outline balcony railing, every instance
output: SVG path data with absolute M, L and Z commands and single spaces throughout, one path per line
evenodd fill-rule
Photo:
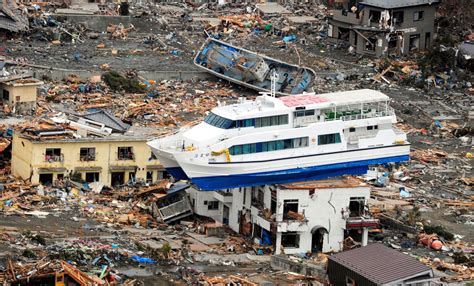
M 95 154 L 83 155 L 79 155 L 79 160 L 83 162 L 90 161 L 96 161 L 97 153 L 93 153 Z
M 333 15 L 333 19 L 338 21 L 350 24 L 358 25 L 362 24 L 362 16 L 360 13 L 359 18 L 356 13 L 353 13 L 349 11 L 338 10 L 334 10 L 332 11 Z
M 120 160 L 135 160 L 135 157 L 133 153 L 126 154 L 122 153 L 117 153 L 117 159 Z
M 165 207 L 160 208 L 159 211 L 163 220 L 166 220 L 173 217 L 177 216 L 181 214 L 192 210 L 187 200 L 183 198 L 183 200 L 176 202 Z
M 64 160 L 64 155 L 62 154 L 60 155 L 44 155 L 44 161 L 47 162 L 51 163 L 56 162 L 63 162 Z

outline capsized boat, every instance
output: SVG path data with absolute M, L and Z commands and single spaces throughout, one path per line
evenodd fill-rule
M 396 118 L 394 111 L 389 105 L 390 98 L 381 92 L 365 89 L 360 90 L 320 94 L 307 94 L 282 97 L 278 98 L 265 94 L 253 100 L 240 99 L 238 103 L 214 108 L 201 123 L 166 137 L 156 139 L 148 143 L 154 153 L 171 174 L 178 174 L 178 178 L 188 179 L 203 190 L 213 190 L 320 179 L 343 175 L 365 174 L 370 165 L 408 161 L 410 146 L 405 133 L 395 128 Z
M 315 71 L 309 68 L 290 64 L 265 56 L 257 54 L 253 52 L 212 38 L 208 38 L 196 55 L 193 62 L 199 67 L 216 76 L 258 91 L 270 92 L 272 83 L 271 76 L 277 74 L 276 89 L 276 95 L 283 95 L 300 94 L 309 90 L 315 77 Z

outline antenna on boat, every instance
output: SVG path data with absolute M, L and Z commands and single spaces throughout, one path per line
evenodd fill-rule
M 272 97 L 276 97 L 276 82 L 278 79 L 278 75 L 275 70 L 273 70 L 271 76 L 270 75 L 271 83 L 271 95 Z

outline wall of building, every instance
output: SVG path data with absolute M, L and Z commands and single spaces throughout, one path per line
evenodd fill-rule
M 3 95 L 3 90 L 7 90 L 9 92 L 9 96 L 8 105 L 12 105 L 17 102 L 36 102 L 37 94 L 37 87 L 36 85 L 26 86 L 17 86 L 7 85 L 3 84 L 1 88 L 1 92 Z
M 284 247 L 285 254 L 294 254 L 310 252 L 312 247 L 312 232 L 321 227 L 327 230 L 328 234 L 324 235 L 323 246 L 323 252 L 340 251 L 342 248 L 342 243 L 344 239 L 344 231 L 346 227 L 346 221 L 343 217 L 341 211 L 349 206 L 350 197 L 364 197 L 368 199 L 370 195 L 370 187 L 358 187 L 356 188 L 338 188 L 316 189 L 313 195 L 309 195 L 309 190 L 278 190 L 277 195 L 277 210 L 276 215 L 277 219 L 283 216 L 284 201 L 298 199 L 298 213 L 304 213 L 307 220 L 307 226 L 301 226 L 297 232 L 300 236 L 298 248 L 292 248 Z M 279 254 L 279 248 L 276 248 L 276 253 Z
M 219 202 L 218 209 L 209 209 L 209 202 L 213 202 L 218 200 L 214 196 L 214 192 L 204 191 L 200 191 L 191 187 L 187 189 L 190 200 L 192 206 L 195 214 L 202 216 L 209 217 L 217 221 L 222 223 L 223 211 L 224 205 Z
M 111 171 L 124 172 L 125 183 L 128 181 L 130 172 L 136 172 L 136 180 L 146 180 L 147 171 L 153 172 L 153 181 L 158 180 L 161 172 L 159 160 L 151 159 L 151 151 L 144 140 L 130 141 L 117 141 L 65 142 L 50 142 L 44 141 L 40 142 L 32 141 L 20 137 L 15 133 L 13 139 L 12 170 L 12 174 L 26 180 L 32 172 L 31 183 L 39 183 L 39 173 L 54 173 L 53 179 L 57 179 L 57 174 L 69 175 L 76 171 L 80 173 L 84 180 L 86 172 L 99 172 L 99 180 L 106 185 L 111 185 Z M 60 148 L 62 159 L 58 162 L 48 162 L 45 158 L 45 153 L 47 148 Z M 87 148 L 94 147 L 96 156 L 95 161 L 80 161 L 80 148 Z M 134 158 L 133 160 L 118 160 L 118 147 L 132 147 Z

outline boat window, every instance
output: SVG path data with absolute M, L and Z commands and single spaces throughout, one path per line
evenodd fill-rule
M 315 115 L 315 110 L 298 110 L 300 111 L 296 111 L 295 114 L 296 117 L 313 116 Z
M 235 128 L 235 122 L 231 120 L 217 115 L 211 112 L 204 120 L 207 123 L 213 126 L 224 129 Z
M 284 114 L 286 115 L 280 115 L 265 117 L 256 118 L 255 121 L 255 127 L 264 127 L 280 125 L 288 124 L 288 114 Z
M 300 138 L 296 138 L 280 140 L 271 141 L 255 143 L 238 145 L 233 146 L 229 149 L 230 155 L 236 155 L 256 153 L 273 151 L 289 149 L 307 147 L 309 142 L 309 137 L 302 137 Z
M 318 145 L 325 145 L 330 144 L 341 143 L 341 138 L 339 133 L 335 133 L 333 134 L 329 134 L 319 135 L 318 138 Z
M 349 127 L 349 132 L 355 132 L 356 130 L 356 128 L 352 127 L 350 129 Z

